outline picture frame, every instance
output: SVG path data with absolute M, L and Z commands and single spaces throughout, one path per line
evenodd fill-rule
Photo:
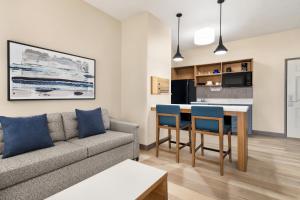
M 89 58 L 54 50 L 18 42 L 9 40 L 7 42 L 7 60 L 8 101 L 33 100 L 92 100 L 96 99 L 96 60 Z

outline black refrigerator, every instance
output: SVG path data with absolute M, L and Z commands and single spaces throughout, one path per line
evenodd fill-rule
M 192 102 L 196 101 L 196 88 L 194 84 L 194 80 L 175 80 L 171 81 L 171 103 L 174 104 L 189 104 Z

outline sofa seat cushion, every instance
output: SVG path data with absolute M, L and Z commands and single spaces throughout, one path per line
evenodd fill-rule
M 2 189 L 33 178 L 47 173 L 87 158 L 87 149 L 80 146 L 66 142 L 58 142 L 52 147 L 48 148 L 34 151 L 5 159 L 0 159 L 0 189 Z
M 78 145 L 83 146 L 87 148 L 88 156 L 90 157 L 101 153 L 118 147 L 132 142 L 134 141 L 134 137 L 133 134 L 126 133 L 113 131 L 108 130 L 105 134 L 96 135 L 81 139 L 78 138 L 74 138 L 68 141 L 74 144 Z

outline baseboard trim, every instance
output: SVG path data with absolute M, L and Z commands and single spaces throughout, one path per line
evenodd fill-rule
M 155 147 L 156 146 L 156 142 L 154 142 L 148 145 L 140 144 L 140 149 L 143 150 L 148 151 Z M 168 137 L 166 137 L 162 139 L 161 138 L 160 143 L 164 143 L 164 142 L 168 141 Z
M 253 135 L 259 135 L 266 136 L 275 137 L 282 138 L 286 138 L 285 134 L 283 133 L 271 132 L 265 131 L 253 130 Z

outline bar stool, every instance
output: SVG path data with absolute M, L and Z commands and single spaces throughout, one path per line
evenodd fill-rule
M 176 143 L 176 162 L 179 163 L 179 150 L 189 145 L 190 149 L 190 153 L 192 151 L 191 149 L 191 128 L 190 121 L 187 121 L 181 120 L 180 113 L 180 106 L 176 105 L 157 105 L 156 108 L 156 157 L 158 157 L 159 153 L 159 145 L 163 143 L 168 141 L 169 143 L 169 148 L 171 148 L 171 143 Z M 185 130 L 183 129 L 188 129 L 189 135 L 189 141 L 188 143 L 184 143 L 180 142 L 180 130 Z M 163 129 L 167 129 L 168 131 L 168 140 L 164 141 L 160 141 L 160 131 L 161 127 Z M 176 130 L 176 141 L 172 141 L 171 134 L 171 130 Z
M 204 150 L 208 150 L 212 151 L 219 152 L 220 166 L 220 175 L 223 176 L 224 172 L 224 159 L 228 154 L 230 162 L 232 161 L 231 148 L 231 126 L 224 125 L 224 112 L 223 107 L 201 106 L 192 106 L 191 110 L 192 124 L 192 166 L 195 167 L 195 152 L 201 148 L 201 154 L 204 155 Z M 219 149 L 209 148 L 204 146 L 204 135 L 210 135 L 219 137 Z M 223 141 L 224 134 L 228 134 L 228 150 L 224 152 L 224 145 Z M 196 149 L 196 133 L 201 133 L 201 143 Z

